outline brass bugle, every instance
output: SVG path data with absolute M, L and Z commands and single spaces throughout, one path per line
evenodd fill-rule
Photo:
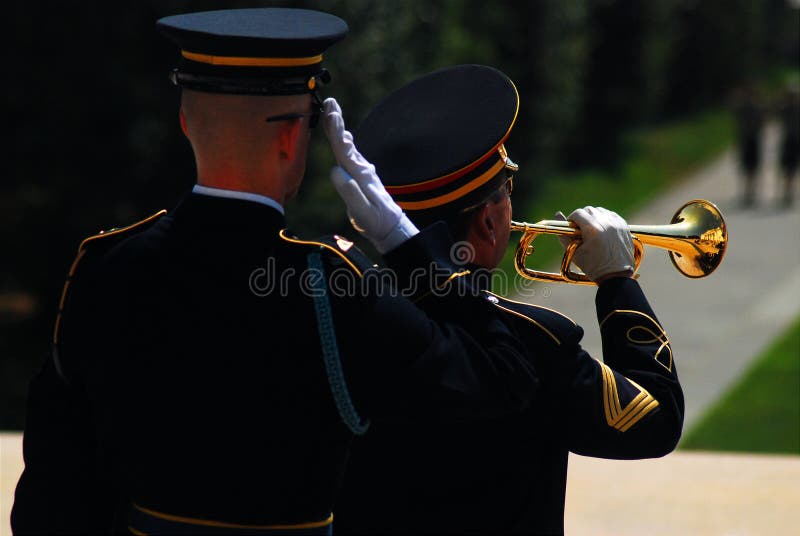
M 633 237 L 635 269 L 636 273 L 643 257 L 643 244 L 667 250 L 676 269 L 688 278 L 702 278 L 712 273 L 722 263 L 727 243 L 727 230 L 721 211 L 708 200 L 691 200 L 678 209 L 668 225 L 628 225 Z M 515 267 L 520 276 L 534 280 L 580 284 L 595 284 L 584 274 L 576 272 L 571 269 L 573 255 L 580 244 L 580 232 L 572 222 L 557 220 L 542 220 L 535 223 L 511 222 L 511 230 L 523 232 L 515 254 Z M 526 260 L 534 251 L 532 243 L 541 234 L 551 234 L 573 238 L 568 246 L 562 259 L 560 273 L 539 271 L 526 267 Z

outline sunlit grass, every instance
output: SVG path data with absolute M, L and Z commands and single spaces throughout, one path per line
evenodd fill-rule
M 751 367 L 742 377 L 705 415 L 687 434 L 680 447 L 684 449 L 716 450 L 800 454 L 800 319 L 789 330 L 755 361 Z

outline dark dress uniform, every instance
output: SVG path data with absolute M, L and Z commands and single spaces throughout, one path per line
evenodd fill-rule
M 417 304 L 440 322 L 470 315 L 469 299 L 477 298 L 493 306 L 524 351 L 525 358 L 540 382 L 532 404 L 524 412 L 483 419 L 479 422 L 376 422 L 368 435 L 355 441 L 341 498 L 335 506 L 339 533 L 514 533 L 541 534 L 562 533 L 568 453 L 623 459 L 663 456 L 675 448 L 681 433 L 685 405 L 668 338 L 635 280 L 620 277 L 603 282 L 597 291 L 596 304 L 603 342 L 603 363 L 581 349 L 582 328 L 557 311 L 496 296 L 485 288 L 492 273 L 467 264 L 458 281 L 478 293 L 476 297 L 455 286 L 419 297 Z M 464 65 L 442 69 L 419 78 L 385 97 L 360 124 L 353 139 L 363 156 L 373 163 L 391 195 L 417 225 L 441 218 L 457 229 L 462 216 L 493 197 L 517 169 L 504 148 L 519 111 L 519 96 L 513 83 L 502 73 L 486 66 Z M 412 245 L 385 256 L 390 267 L 410 278 L 424 251 L 415 250 Z M 598 493 L 614 482 L 598 483 Z M 458 248 L 453 249 L 453 261 L 458 261 Z
M 11 523 L 16 533 L 107 533 L 113 530 L 150 533 L 330 531 L 333 503 L 341 482 L 351 437 L 366 432 L 370 419 L 469 419 L 524 409 L 535 393 L 538 380 L 524 356 L 524 350 L 489 302 L 475 299 L 462 323 L 435 320 L 392 289 L 359 285 L 370 265 L 345 238 L 305 241 L 288 233 L 281 211 L 257 202 L 191 193 L 173 211 L 83 241 L 65 287 L 54 337 L 54 352 L 30 386 L 23 446 L 26 466 L 16 490 Z M 195 91 L 256 95 L 308 94 L 331 77 L 321 68 L 322 52 L 345 35 L 346 24 L 334 16 L 307 10 L 257 9 L 194 13 L 161 19 L 157 26 L 181 47 L 181 58 L 171 80 Z M 439 243 L 435 229 L 413 238 L 409 247 L 435 248 Z
M 13 521 L 17 532 L 108 530 L 123 527 L 141 511 L 234 525 L 262 526 L 325 521 L 331 514 L 353 432 L 364 433 L 367 420 L 411 416 L 429 420 L 471 418 L 521 409 L 533 397 L 537 380 L 516 339 L 489 302 L 474 300 L 471 314 L 463 324 L 434 322 L 411 302 L 390 292 L 335 293 L 330 283 L 338 273 L 336 288 L 343 288 L 342 274 L 357 274 L 366 268 L 344 238 L 323 242 L 299 240 L 287 233 L 281 213 L 258 203 L 190 194 L 174 211 L 129 229 L 107 233 L 84 244 L 65 293 L 55 356 L 32 383 L 24 440 L 26 468 L 17 489 Z M 325 342 L 318 310 L 319 291 L 326 292 L 341 377 L 327 370 Z M 414 238 L 415 244 L 436 243 L 424 234 Z
M 341 500 L 337 504 L 337 533 L 502 533 L 562 534 L 568 452 L 606 458 L 630 459 L 662 456 L 673 450 L 681 434 L 684 402 L 667 336 L 635 280 L 615 278 L 600 286 L 596 301 L 603 342 L 604 363 L 592 358 L 579 345 L 584 330 L 564 315 L 542 307 L 514 302 L 484 291 L 484 299 L 502 312 L 504 323 L 525 346 L 527 358 L 539 377 L 540 387 L 531 408 L 522 413 L 473 423 L 375 423 L 368 434 L 354 443 Z M 438 296 L 419 303 L 433 315 L 447 316 L 463 298 Z M 599 493 L 614 483 L 597 483 Z

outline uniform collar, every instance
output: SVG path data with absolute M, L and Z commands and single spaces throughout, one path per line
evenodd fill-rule
M 196 194 L 208 196 L 249 201 L 259 203 L 273 208 L 278 211 L 281 215 L 285 215 L 284 208 L 275 200 L 267 196 L 255 193 L 232 190 L 216 188 L 196 184 L 191 191 Z
M 474 288 L 483 291 L 491 291 L 491 284 L 494 271 L 472 263 L 468 263 L 461 269 L 469 271 L 468 279 Z
M 269 234 L 273 232 L 277 237 L 277 231 L 286 227 L 285 216 L 272 205 L 236 198 L 207 195 L 189 191 L 172 213 L 179 225 L 189 225 L 194 229 L 204 229 L 208 231 L 222 231 L 226 229 L 234 231 L 242 236 L 247 235 Z

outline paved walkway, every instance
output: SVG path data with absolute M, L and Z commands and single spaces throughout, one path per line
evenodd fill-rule
M 663 459 L 628 461 L 599 460 L 571 455 L 565 517 L 565 532 L 567 536 L 789 536 L 800 533 L 800 456 L 778 456 L 678 451 Z
M 10 515 L 15 487 L 23 468 L 22 459 L 22 450 L 21 433 L 15 432 L 0 432 L 0 536 L 10 535 Z

